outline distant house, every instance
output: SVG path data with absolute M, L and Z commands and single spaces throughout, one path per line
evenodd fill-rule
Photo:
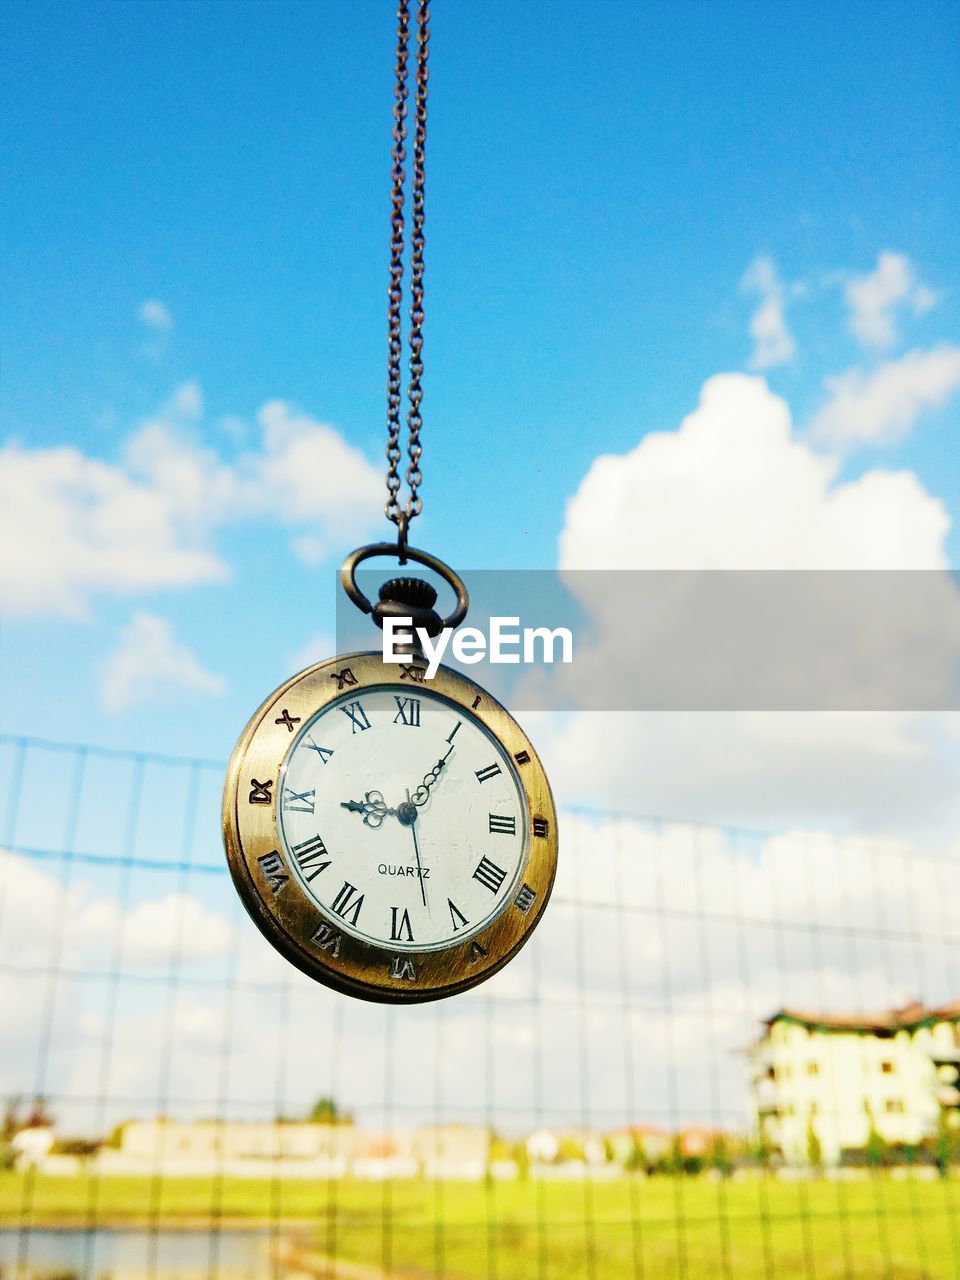
M 427 1125 L 411 1132 L 411 1153 L 425 1177 L 438 1179 L 479 1180 L 485 1176 L 490 1158 L 490 1135 L 488 1129 L 466 1124 Z
M 17 1132 L 10 1143 L 17 1168 L 41 1167 L 48 1157 L 55 1140 L 54 1129 L 47 1125 L 26 1127 Z
M 490 1141 L 488 1129 L 469 1125 L 448 1124 L 408 1128 L 395 1128 L 388 1133 L 356 1131 L 350 1172 L 355 1176 L 381 1180 L 386 1178 L 424 1176 L 428 1178 L 457 1180 L 481 1180 L 486 1173 L 489 1157 Z
M 530 1134 L 526 1140 L 526 1149 L 531 1160 L 538 1162 L 551 1162 L 557 1159 L 560 1151 L 560 1138 L 550 1129 L 539 1129 Z
M 208 1176 L 218 1173 L 239 1177 L 275 1175 L 313 1177 L 344 1175 L 355 1152 L 353 1126 L 303 1123 L 236 1122 L 209 1120 L 186 1122 L 158 1117 L 150 1120 L 134 1120 L 123 1125 L 116 1150 L 103 1149 L 98 1156 L 98 1169 L 102 1174 L 145 1175 L 161 1172 L 166 1176 Z
M 791 1164 L 836 1164 L 853 1153 L 866 1151 L 872 1141 L 909 1148 L 934 1137 L 944 1126 L 960 1131 L 960 1001 L 932 1008 L 915 1001 L 904 1007 L 871 1014 L 831 1013 L 784 1007 L 765 1020 L 763 1035 L 749 1050 L 756 1137 Z
M 671 1149 L 672 1135 L 660 1127 L 649 1125 L 627 1125 L 614 1130 L 608 1138 L 614 1160 L 622 1166 L 653 1165 Z
M 616 1173 L 618 1165 L 610 1161 L 611 1147 L 606 1135 L 596 1130 L 564 1127 L 555 1129 L 541 1128 L 528 1135 L 524 1142 L 532 1177 L 605 1177 Z
M 694 1126 L 681 1130 L 677 1135 L 677 1145 L 682 1156 L 698 1159 L 704 1159 L 708 1157 L 717 1149 L 718 1145 L 730 1141 L 731 1135 L 724 1131 L 702 1126 Z
M 122 1128 L 117 1148 L 100 1150 L 96 1166 L 100 1174 L 134 1175 L 201 1176 L 320 1178 L 351 1176 L 374 1179 L 422 1176 L 437 1178 L 476 1180 L 483 1178 L 488 1165 L 489 1135 L 485 1127 L 452 1124 L 414 1128 L 398 1127 L 387 1132 L 368 1131 L 349 1124 L 193 1121 L 187 1122 L 160 1118 L 127 1122 Z

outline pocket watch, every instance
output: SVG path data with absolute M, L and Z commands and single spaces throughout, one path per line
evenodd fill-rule
M 388 665 L 380 652 L 349 653 L 317 664 L 290 679 L 267 698 L 248 724 L 231 757 L 223 797 L 223 834 L 230 871 L 247 911 L 273 946 L 306 974 L 342 992 L 371 1000 L 409 1003 L 435 999 L 466 990 L 500 970 L 528 939 L 548 904 L 558 858 L 556 816 L 547 778 L 530 740 L 503 706 L 472 680 L 442 665 L 429 681 L 416 628 L 431 636 L 464 620 L 469 599 L 462 581 L 443 561 L 407 546 L 408 523 L 420 513 L 423 342 L 424 186 L 429 0 L 417 0 L 416 93 L 412 186 L 411 280 L 407 500 L 400 506 L 401 303 L 403 274 L 409 0 L 399 0 L 389 303 L 387 489 L 386 515 L 398 528 L 398 541 L 360 548 L 345 560 L 340 577 L 350 599 L 382 626 L 385 617 L 412 620 L 404 662 Z M 414 561 L 438 573 L 455 591 L 458 605 L 444 622 L 435 611 L 436 591 L 423 579 L 397 578 L 383 584 L 375 607 L 356 585 L 356 565 L 373 555 Z
M 412 631 L 403 663 L 385 663 L 381 651 L 341 654 L 292 677 L 268 697 L 249 722 L 231 758 L 224 791 L 223 834 L 231 874 L 248 913 L 274 947 L 303 972 L 337 990 L 374 1001 L 411 1003 L 441 998 L 470 988 L 501 969 L 529 938 L 550 898 L 558 858 L 556 815 L 547 776 L 529 739 L 507 710 L 479 684 L 443 665 L 430 680 Z M 437 592 L 424 580 L 403 578 L 386 582 L 374 607 L 355 585 L 355 564 L 370 555 L 397 554 L 393 544 L 377 544 L 352 553 L 341 575 L 350 596 L 382 626 L 384 616 L 405 617 L 435 635 L 444 624 L 433 609 Z M 466 589 L 452 570 L 425 552 L 404 548 L 405 557 L 437 569 L 458 592 L 458 608 L 445 625 L 456 624 L 466 613 Z

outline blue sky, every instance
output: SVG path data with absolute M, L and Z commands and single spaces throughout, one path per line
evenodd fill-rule
M 430 82 L 424 504 L 415 540 L 461 568 L 923 568 L 960 565 L 960 262 L 957 255 L 957 11 L 955 3 L 475 3 L 435 0 Z M 388 532 L 382 515 L 393 3 L 89 2 L 5 4 L 4 287 L 0 467 L 0 727 L 5 732 L 224 761 L 251 712 L 274 686 L 332 644 L 336 567 L 357 543 Z M 959 851 L 958 717 L 709 715 L 524 717 L 561 801 L 774 831 L 768 844 L 711 829 L 631 826 L 566 815 L 556 902 L 533 948 L 494 980 L 508 997 L 553 972 L 562 990 L 586 880 L 610 886 L 620 840 L 641 903 L 654 867 L 686 914 L 692 883 L 723 910 L 736 880 L 761 923 L 810 898 L 811 920 L 852 922 L 841 894 L 875 876 L 885 920 L 896 921 L 906 894 L 848 834 L 901 837 Z M 211 991 L 182 997 L 172 1035 L 138 986 L 124 995 L 111 1088 L 155 1100 L 159 1044 L 175 1044 L 174 1090 L 213 1091 L 222 1052 L 219 974 L 237 969 L 244 980 L 280 973 L 222 876 L 161 873 L 78 866 L 73 884 L 58 863 L 15 856 L 3 944 L 39 974 L 76 959 L 111 974 L 119 938 L 125 967 L 174 972 L 184 938 Z M 782 963 L 765 925 L 751 942 L 750 974 L 738 976 L 733 931 L 710 942 L 712 973 L 699 972 L 700 938 L 676 921 L 659 942 L 637 929 L 637 982 L 653 1004 L 669 946 L 676 1002 L 654 1026 L 641 1007 L 637 1045 L 659 1095 L 674 1014 L 688 1001 L 689 1061 L 702 1066 L 702 1003 L 726 1012 L 715 1046 L 731 1113 L 740 1116 L 741 1068 L 730 1052 L 783 1000 L 855 1008 L 897 999 L 908 980 L 930 998 L 956 994 L 943 947 L 911 957 L 880 930 L 853 967 L 841 946 L 820 956 L 816 927 Z M 70 821 L 74 756 L 32 749 L 13 846 L 141 855 L 220 866 L 216 768 L 205 771 L 193 827 L 182 818 L 188 768 L 151 764 L 136 838 L 126 833 L 136 770 L 127 759 L 90 758 L 79 824 Z M 101 1094 L 97 1047 L 113 1034 L 107 1011 L 62 977 L 52 1089 Z M 240 1092 L 268 1076 L 273 996 L 253 994 L 236 1021 Z M 42 1002 L 17 970 L 5 990 L 24 1039 L 8 1047 L 24 1089 L 34 1084 Z M 330 1089 L 315 990 L 302 982 L 293 1026 Z M 380 1089 L 381 1011 L 351 1008 L 347 1031 L 379 1074 L 355 1087 Z M 413 1088 L 433 1088 L 425 1020 L 405 1019 Z M 911 876 L 917 904 L 949 903 L 947 859 Z M 544 1061 L 568 1069 L 569 1025 L 544 1025 Z M 613 983 L 612 932 L 595 930 L 593 982 Z M 451 1114 L 472 1089 L 471 1062 L 449 1057 Z M 613 1046 L 620 1008 L 589 1034 Z M 573 1078 L 555 1089 L 565 1106 L 577 1095 Z M 620 1107 L 613 1077 L 597 1091 Z M 472 1036 L 450 1037 L 475 1060 Z
M 416 540 L 462 567 L 555 567 L 567 508 L 598 455 L 629 453 L 649 432 L 675 432 L 713 374 L 752 369 L 750 321 L 761 299 L 740 285 L 757 259 L 771 263 L 793 354 L 752 370 L 789 404 L 798 437 L 830 398 L 824 380 L 950 346 L 959 329 L 956 252 L 956 12 L 953 6 L 740 4 L 470 5 L 438 2 L 432 24 L 428 190 L 425 505 Z M 8 4 L 5 173 L 4 438 L 35 454 L 67 445 L 115 467 L 143 423 L 161 418 L 183 440 L 229 467 L 258 446 L 257 413 L 274 400 L 330 426 L 379 471 L 383 449 L 388 166 L 394 14 L 390 3 L 165 3 Z M 3 634 L 3 729 L 223 757 L 248 713 L 318 633 L 332 632 L 333 569 L 360 538 L 385 531 L 373 487 L 345 495 L 310 565 L 291 551 L 291 531 L 273 509 L 175 536 L 205 547 L 228 577 L 165 589 L 104 584 L 84 592 L 80 616 L 42 600 L 12 612 Z M 876 469 L 906 469 L 954 517 L 941 548 L 957 564 L 960 475 L 953 365 L 896 440 L 837 450 L 838 481 Z M 104 665 L 138 612 L 163 621 L 169 643 L 188 649 L 209 678 L 108 709 L 98 691 Z M 880 254 L 893 255 L 909 275 L 890 314 L 896 340 L 866 346 L 852 331 L 847 286 L 880 270 Z M 292 532 L 310 538 L 312 515 Z

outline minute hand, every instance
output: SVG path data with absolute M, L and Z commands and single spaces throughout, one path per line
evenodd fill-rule
M 413 837 L 418 878 L 420 886 L 422 899 L 425 908 L 427 903 L 423 873 L 420 856 L 418 839 L 416 829 L 416 820 L 415 819 L 409 823 Z M 409 791 L 407 791 L 407 799 L 410 804 L 411 798 Z
M 430 790 L 437 780 L 446 764 L 447 759 L 455 748 L 452 744 L 446 753 L 428 773 L 424 775 L 423 781 L 410 798 L 413 804 L 419 807 L 423 806 L 429 797 Z

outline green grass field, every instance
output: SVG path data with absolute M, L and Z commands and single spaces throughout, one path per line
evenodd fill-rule
M 0 1221 L 6 1226 L 122 1225 L 209 1226 L 211 1222 L 265 1224 L 279 1218 L 307 1251 L 368 1263 L 404 1280 L 448 1277 L 452 1280 L 531 1280 L 535 1277 L 663 1280 L 723 1276 L 755 1280 L 956 1280 L 960 1275 L 960 1178 L 945 1182 L 894 1181 L 884 1176 L 860 1183 L 711 1182 L 705 1179 L 660 1178 L 591 1184 L 522 1182 L 492 1185 L 406 1181 L 389 1184 L 348 1181 L 327 1184 L 234 1180 L 218 1185 L 202 1180 L 44 1178 L 0 1173 Z

